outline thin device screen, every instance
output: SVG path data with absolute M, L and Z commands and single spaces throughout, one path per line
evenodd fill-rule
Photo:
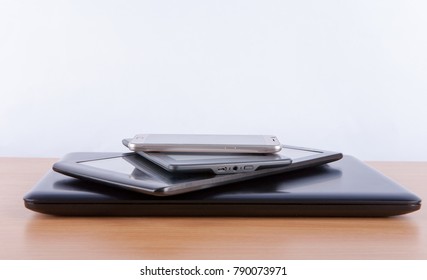
M 205 173 L 183 174 L 175 174 L 167 171 L 144 159 L 140 156 L 136 154 L 130 154 L 132 155 L 97 160 L 85 161 L 78 163 L 85 165 L 116 173 L 120 173 L 132 180 L 142 181 L 146 182 L 147 181 L 163 182 L 167 184 L 176 184 L 190 182 L 197 180 L 208 179 L 215 177 L 215 174 Z
M 85 165 L 93 167 L 110 171 L 115 172 L 122 173 L 128 175 L 132 174 L 135 168 L 135 166 L 122 158 L 124 157 L 113 157 L 115 158 L 111 158 L 96 160 L 80 162 L 78 163 Z

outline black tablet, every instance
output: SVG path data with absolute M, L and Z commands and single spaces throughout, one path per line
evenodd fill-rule
M 208 173 L 191 173 L 177 174 L 169 172 L 135 153 L 128 153 L 111 155 L 91 153 L 83 153 L 71 154 L 53 165 L 54 170 L 69 176 L 103 183 L 111 187 L 119 188 L 152 195 L 163 196 L 174 195 L 208 188 L 262 177 L 320 165 L 343 158 L 341 153 L 313 149 L 288 146 L 283 146 L 282 152 L 288 157 L 292 159 L 292 163 L 286 166 L 257 170 L 246 173 L 240 173 L 225 175 L 219 175 Z
M 291 164 L 291 159 L 286 156 L 286 151 L 273 154 L 213 154 L 191 153 L 181 153 L 167 152 L 157 153 L 151 152 L 147 153 L 143 152 L 136 152 L 140 155 L 165 169 L 170 172 L 184 172 L 188 173 L 205 172 L 209 172 L 221 175 L 228 174 L 243 173 L 252 172 L 256 170 L 261 169 L 285 166 Z

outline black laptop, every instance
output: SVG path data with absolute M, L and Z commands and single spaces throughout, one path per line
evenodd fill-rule
M 51 170 L 24 198 L 25 206 L 31 210 L 45 214 L 75 216 L 269 216 L 314 217 L 318 216 L 331 217 L 381 217 L 405 214 L 421 209 L 421 199 L 398 184 L 351 156 L 344 156 L 341 160 L 300 170 L 295 170 L 252 180 L 224 185 L 173 196 L 159 197 L 112 187 L 104 184 L 70 177 Z

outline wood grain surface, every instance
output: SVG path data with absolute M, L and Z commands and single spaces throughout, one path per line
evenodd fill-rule
M 411 214 L 389 218 L 211 218 L 172 217 L 110 218 L 91 218 L 57 217 L 35 213 L 24 207 L 23 196 L 49 170 L 55 159 L 29 158 L 0 158 L 0 186 L 1 190 L 0 217 L 0 259 L 427 259 L 427 215 L 424 208 Z M 427 162 L 370 162 L 368 164 L 401 184 L 422 198 L 427 197 Z

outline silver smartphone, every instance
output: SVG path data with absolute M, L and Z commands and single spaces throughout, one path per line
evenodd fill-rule
M 133 151 L 140 152 L 176 152 L 219 153 L 276 153 L 280 151 L 282 146 L 276 136 L 268 135 L 221 135 L 199 134 L 139 134 L 129 141 L 128 148 Z
M 199 172 L 209 172 L 217 174 L 230 174 L 252 172 L 260 169 L 285 166 L 291 164 L 292 160 L 282 152 L 265 154 L 233 153 L 203 153 L 165 152 L 143 152 L 139 151 L 138 154 L 170 172 L 177 173 L 186 172 L 190 173 Z M 131 139 L 123 139 L 123 144 L 128 147 Z

